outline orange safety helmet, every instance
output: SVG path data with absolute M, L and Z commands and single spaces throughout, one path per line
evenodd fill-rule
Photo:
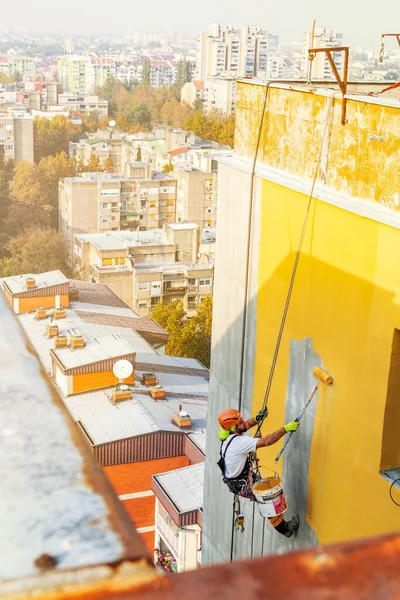
M 227 408 L 218 416 L 218 420 L 221 427 L 226 431 L 237 425 L 241 418 L 240 412 L 235 409 Z

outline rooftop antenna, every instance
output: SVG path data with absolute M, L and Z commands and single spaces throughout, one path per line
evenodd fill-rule
M 113 374 L 118 378 L 118 382 L 116 387 L 112 394 L 112 401 L 114 404 L 119 401 L 128 399 L 132 398 L 132 394 L 129 388 L 129 386 L 124 383 L 124 380 L 128 378 L 132 375 L 133 371 L 133 366 L 131 362 L 125 359 L 121 359 L 116 362 L 113 366 Z

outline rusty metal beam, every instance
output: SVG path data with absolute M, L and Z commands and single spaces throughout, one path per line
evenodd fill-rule
M 344 126 L 346 122 L 346 110 L 347 100 L 345 96 L 347 92 L 348 72 L 349 47 L 339 47 L 331 48 L 324 47 L 320 48 L 312 48 L 308 50 L 310 62 L 314 59 L 316 53 L 325 52 L 339 87 L 342 94 L 342 105 L 341 122 Z M 331 55 L 335 52 L 344 52 L 343 80 L 340 76 L 333 59 Z

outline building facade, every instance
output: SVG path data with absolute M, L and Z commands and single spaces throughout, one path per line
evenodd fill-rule
M 215 193 L 216 183 L 213 171 L 203 171 L 186 164 L 175 164 L 174 173 L 177 183 L 177 220 L 182 221 L 195 222 L 200 228 L 215 227 L 216 221 L 216 198 Z
M 312 47 L 316 48 L 320 48 L 324 47 L 331 48 L 339 47 L 343 46 L 343 35 L 332 28 L 325 27 L 323 28 L 316 28 L 313 35 L 309 32 L 305 32 L 303 36 L 302 61 L 301 66 L 302 75 L 307 78 L 311 65 L 311 75 L 313 79 L 335 79 L 327 56 L 321 52 L 316 54 L 310 65 L 308 49 Z M 336 67 L 340 71 L 343 66 L 343 53 L 338 52 L 334 52 L 332 56 Z
M 15 161 L 23 160 L 32 163 L 34 162 L 33 120 L 31 116 L 21 112 L 11 112 L 7 113 L 0 113 L 0 146 L 4 153 L 5 160 L 11 159 Z
M 161 227 L 166 223 L 175 223 L 176 181 L 166 175 L 154 171 L 149 178 L 138 179 L 121 177 L 120 175 L 108 173 L 82 173 L 80 177 L 66 178 L 59 183 L 59 227 L 67 242 L 69 260 L 72 261 L 73 251 L 73 235 L 80 233 L 104 233 L 108 231 L 117 231 L 123 229 L 139 230 L 155 229 Z M 141 167 L 139 162 L 139 172 Z
M 92 235 L 74 235 L 74 247 L 73 264 L 82 279 L 107 285 L 141 316 L 150 316 L 152 309 L 162 300 L 165 304 L 180 299 L 190 317 L 197 313 L 197 308 L 204 298 L 212 294 L 213 284 L 213 264 L 215 257 L 215 230 L 202 231 L 193 223 L 166 224 L 164 229 L 130 232 L 126 231 Z
M 361 94 L 347 94 L 346 125 L 341 125 L 342 97 L 333 90 L 278 84 L 269 86 L 265 116 L 262 112 L 266 89 L 252 80 L 239 83 L 236 116 L 235 156 L 219 160 L 218 248 L 213 303 L 213 330 L 210 397 L 203 516 L 203 562 L 208 564 L 237 558 L 280 553 L 292 549 L 394 532 L 400 528 L 400 513 L 390 496 L 390 486 L 398 487 L 400 460 L 398 438 L 399 426 L 397 360 L 400 331 L 399 276 L 397 255 L 400 250 L 399 171 L 400 102 Z M 278 338 L 301 232 L 305 224 L 305 235 L 268 400 L 269 415 L 262 428 L 264 435 L 298 416 L 314 385 L 312 367 L 321 366 L 335 378 L 332 386 L 320 385 L 297 431 L 279 463 L 273 462 L 281 446 L 276 444 L 258 452 L 265 477 L 275 470 L 281 475 L 289 508 L 285 515 L 300 514 L 300 528 L 295 538 L 280 537 L 249 502 L 244 502 L 245 533 L 237 533 L 232 527 L 232 496 L 223 483 L 216 464 L 220 450 L 217 415 L 229 405 L 240 410 L 246 419 L 261 408 Z M 258 156 L 250 209 L 251 165 L 256 151 Z M 256 140 L 263 118 L 259 148 Z M 244 340 L 244 354 L 237 351 Z M 244 211 L 241 219 L 236 218 L 239 209 Z

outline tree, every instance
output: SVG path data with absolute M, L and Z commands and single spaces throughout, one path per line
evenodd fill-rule
M 177 66 L 176 83 L 181 89 L 185 83 L 191 81 L 191 66 L 189 61 L 185 58 L 178 61 Z
M 68 158 L 65 153 L 61 153 L 54 156 L 50 156 L 42 158 L 38 165 L 28 163 L 24 161 L 19 161 L 16 166 L 14 176 L 10 186 L 10 190 L 11 196 L 17 200 L 21 201 L 27 205 L 40 206 L 44 213 L 49 210 L 51 213 L 53 227 L 58 227 L 58 193 L 59 181 L 66 177 L 75 176 L 76 171 L 74 158 Z M 18 231 L 22 231 L 27 224 L 26 219 L 29 221 L 29 214 L 28 207 L 26 207 L 26 218 L 22 221 Z M 45 222 L 47 225 L 47 218 Z
M 168 163 L 164 164 L 164 165 L 162 168 L 162 172 L 166 174 L 168 174 L 174 170 L 174 165 L 171 159 L 170 159 Z
M 182 302 L 176 301 L 169 304 L 159 303 L 153 310 L 151 316 L 158 323 L 169 333 L 169 340 L 165 348 L 166 354 L 177 356 L 195 358 L 208 368 L 210 364 L 211 344 L 212 308 L 212 298 L 207 296 L 199 306 L 196 316 L 188 320 L 186 316 Z
M 0 146 L 0 221 L 6 217 L 10 200 L 10 191 L 9 187 L 14 174 L 14 161 L 11 159 L 5 160 L 4 155 L 3 146 Z
M 89 160 L 85 165 L 80 164 L 77 168 L 80 172 L 102 172 L 104 169 L 100 159 L 96 154 L 92 153 L 91 154 Z
M 399 79 L 400 77 L 399 72 L 394 70 L 390 70 L 383 76 L 384 80 L 389 80 L 394 81 Z
M 140 145 L 137 149 L 136 160 L 137 162 L 141 162 L 142 158 L 141 149 Z
M 66 264 L 66 251 L 65 242 L 63 236 L 54 229 L 32 227 L 25 230 L 19 235 L 11 239 L 8 244 L 12 256 L 0 259 L 0 276 L 4 277 L 26 273 L 39 273 L 59 269 L 66 275 L 70 275 L 70 271 Z
M 103 169 L 106 172 L 110 172 L 110 173 L 114 172 L 114 166 L 110 158 L 108 157 L 104 160 Z
M 73 133 L 78 129 L 65 117 L 60 115 L 50 120 L 37 117 L 34 120 L 34 151 L 35 161 L 38 162 L 43 158 L 51 155 L 55 155 L 62 152 L 69 153 L 69 135 Z
M 141 81 L 142 85 L 147 87 L 150 86 L 151 82 L 151 64 L 149 59 L 145 59 L 142 66 L 142 72 Z

